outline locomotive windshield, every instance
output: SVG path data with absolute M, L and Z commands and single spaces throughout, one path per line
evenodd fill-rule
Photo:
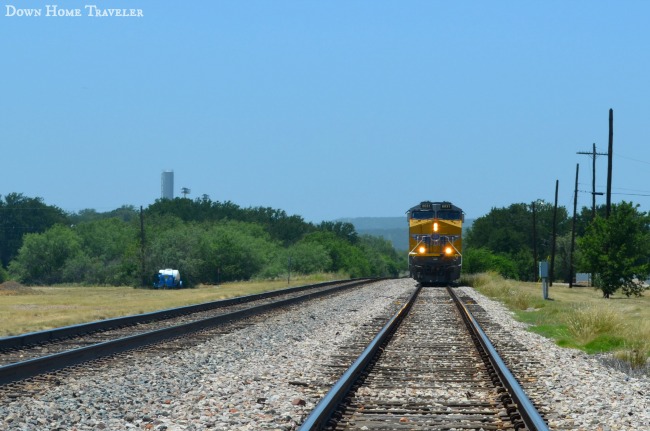
M 428 219 L 434 219 L 435 217 L 435 211 L 431 210 L 416 210 L 412 212 L 411 217 L 413 219 L 425 220 Z
M 431 210 L 414 210 L 411 214 L 411 219 L 424 220 L 430 219 L 453 220 L 462 220 L 462 212 L 455 210 L 441 210 L 437 211 Z
M 438 211 L 438 218 L 444 220 L 461 220 L 461 213 L 460 211 L 448 210 L 440 210 L 442 211 Z

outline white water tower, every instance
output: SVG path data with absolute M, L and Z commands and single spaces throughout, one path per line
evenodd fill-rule
M 161 199 L 170 199 L 170 200 L 174 198 L 174 174 L 173 169 L 169 171 L 163 171 L 161 177 Z

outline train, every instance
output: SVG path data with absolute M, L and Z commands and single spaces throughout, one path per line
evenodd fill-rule
M 438 202 L 424 201 L 406 211 L 409 225 L 409 251 L 408 260 L 410 277 L 414 279 L 423 285 L 452 284 L 460 278 L 462 263 L 462 225 L 464 221 L 464 213 L 461 208 L 447 201 Z

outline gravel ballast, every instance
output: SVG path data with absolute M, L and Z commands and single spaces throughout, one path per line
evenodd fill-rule
M 293 307 L 290 314 L 272 313 L 264 320 L 216 337 L 187 350 L 175 351 L 163 356 L 134 353 L 122 356 L 118 365 L 90 371 L 73 371 L 61 378 L 58 384 L 43 385 L 30 396 L 15 393 L 0 399 L 0 430 L 118 430 L 141 429 L 166 431 L 183 430 L 291 430 L 296 428 L 336 379 L 328 366 L 346 353 L 349 345 L 366 326 L 393 313 L 416 285 L 412 279 L 385 280 L 370 288 L 358 289 Z M 510 312 L 469 288 L 460 288 L 490 313 L 492 318 L 513 334 L 533 344 L 528 353 L 538 362 L 548 366 L 536 368 L 535 396 L 544 398 L 545 412 L 553 429 L 590 430 L 650 430 L 650 379 L 632 378 L 578 351 L 559 348 L 550 341 L 526 331 L 524 325 L 513 320 Z

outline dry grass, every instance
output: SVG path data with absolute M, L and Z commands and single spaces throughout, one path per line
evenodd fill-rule
M 575 337 L 579 341 L 584 342 L 588 342 L 592 340 L 600 334 L 611 333 L 627 332 L 623 316 L 612 309 L 593 304 L 587 305 L 575 305 L 571 307 L 568 314 L 564 319 L 566 323 L 569 333 Z
M 14 285 L 12 289 L 0 289 L 0 336 L 8 336 L 122 316 L 142 313 L 263 292 L 335 279 L 336 275 L 322 274 L 317 276 L 293 278 L 289 286 L 287 280 L 228 283 L 216 286 L 201 285 L 194 289 L 166 290 L 135 289 L 131 287 L 95 287 L 73 286 L 39 287 L 20 287 Z
M 460 283 L 472 286 L 488 297 L 495 298 L 504 303 L 514 310 L 525 310 L 533 306 L 536 301 L 531 292 L 520 288 L 519 283 L 510 280 L 506 280 L 502 278 L 495 273 L 487 273 L 485 274 L 479 274 L 464 276 Z

